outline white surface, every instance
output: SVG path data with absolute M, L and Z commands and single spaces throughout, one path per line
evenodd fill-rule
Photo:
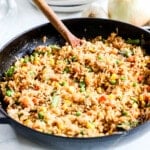
M 51 6 L 53 9 L 54 10 L 57 12 L 76 12 L 81 11 L 88 6 L 88 4 L 84 4 L 82 5 L 76 5 L 70 6 L 72 5 L 68 6 L 70 5 L 66 6 L 56 6 L 58 5 L 54 6 L 52 4 Z
M 90 3 L 96 0 L 46 0 L 48 4 L 53 5 L 61 5 L 59 6 L 64 5 L 78 5 Z M 32 0 L 28 0 L 31 2 L 32 2 Z
M 50 3 L 48 3 L 54 11 L 62 13 L 62 12 L 65 13 L 70 13 L 82 11 L 84 9 L 89 5 L 91 4 L 89 3 L 80 4 L 74 5 L 68 5 L 70 4 L 66 5 L 65 4 L 61 5 L 60 4 L 58 5 L 54 5 Z M 29 0 L 29 2 L 35 6 L 35 5 L 32 0 Z
M 47 19 L 34 7 L 26 0 L 16 0 L 17 4 L 17 10 L 14 4 L 13 7 L 16 9 L 4 19 L 0 20 L 0 32 L 1 30 L 0 37 L 0 48 L 11 39 L 17 35 L 20 34 L 28 29 L 47 22 Z M 4 124 L 0 124 L 0 150 L 44 150 L 44 148 L 32 142 L 27 140 L 20 136 L 16 134 L 10 125 Z M 150 148 L 150 141 L 149 143 L 150 135 L 150 131 L 141 137 L 140 136 L 136 139 L 130 143 L 123 145 L 119 147 L 113 148 L 110 150 L 149 150 Z M 61 18 L 67 18 L 80 17 L 80 13 L 70 13 L 64 14 L 66 13 L 61 13 L 57 15 Z M 9 1 L 13 2 L 13 0 Z M 99 148 L 96 149 L 99 150 Z
M 47 0 L 47 3 L 52 7 L 54 11 L 59 12 L 66 12 L 64 13 L 69 12 L 78 12 L 83 10 L 84 9 L 93 2 L 96 0 L 70 0 L 72 1 L 68 0 Z M 34 2 L 31 0 L 28 1 L 31 2 L 34 6 Z

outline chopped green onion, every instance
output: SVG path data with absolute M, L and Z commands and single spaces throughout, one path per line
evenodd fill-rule
M 85 89 L 86 85 L 84 81 L 82 81 L 79 83 L 80 91 L 81 92 L 85 92 Z
M 125 57 L 129 57 L 133 54 L 131 50 L 127 49 L 125 49 L 120 51 L 119 50 L 119 54 L 120 54 Z
M 61 49 L 60 46 L 56 45 L 49 45 L 50 48 L 58 50 Z
M 67 57 L 66 59 L 63 60 L 67 63 L 65 64 L 70 64 L 71 63 L 71 59 L 70 61 Z
M 130 127 L 132 127 L 132 128 L 137 126 L 139 123 L 138 121 L 134 121 L 130 122 Z
M 102 56 L 98 55 L 98 60 L 102 60 Z
M 72 63 L 73 62 L 77 60 L 77 57 L 76 56 L 72 56 L 71 59 Z
M 15 68 L 16 67 L 12 66 L 5 72 L 5 74 L 7 77 L 11 77 L 13 74 L 15 70 Z
M 66 82 L 65 81 L 58 83 L 62 86 L 65 86 L 66 84 Z
M 136 44 L 136 45 L 140 44 L 140 40 L 138 39 L 132 39 L 128 38 L 126 42 L 126 43 L 131 44 Z
M 39 52 L 35 51 L 32 53 L 33 58 L 34 57 L 38 57 L 39 56 Z
M 146 107 L 150 107 L 150 103 L 146 105 Z
M 82 86 L 80 89 L 80 92 L 85 92 L 85 87 Z
M 29 74 L 33 77 L 34 77 L 36 73 L 34 71 L 30 71 Z
M 63 72 L 65 73 L 69 73 L 70 71 L 69 67 L 66 67 Z
M 95 126 L 94 122 L 89 121 L 88 123 L 87 121 L 87 128 L 92 129 L 96 128 L 95 127 Z
M 85 87 L 85 83 L 86 82 L 82 81 L 79 83 L 79 87 Z
M 129 98 L 135 103 L 138 103 L 138 100 L 134 97 Z
M 121 112 L 123 116 L 128 116 L 128 113 L 124 110 L 121 111 Z
M 88 71 L 89 72 L 93 72 L 93 69 L 91 67 L 87 67 Z
M 138 123 L 138 121 L 132 121 L 134 122 L 128 121 L 130 122 L 126 121 L 128 122 L 123 122 L 117 125 L 117 128 L 125 130 L 127 130 L 131 128 L 136 126 Z
M 81 135 L 84 135 L 84 131 L 82 129 L 80 132 Z
M 60 99 L 61 98 L 57 95 L 54 95 L 52 98 L 51 106 L 53 107 L 57 107 L 59 103 Z
M 27 55 L 23 60 L 24 63 L 26 63 L 30 61 L 30 59 Z
M 119 65 L 120 63 L 120 61 L 118 60 L 116 60 L 116 64 Z
M 123 81 L 127 80 L 126 79 L 126 77 L 125 76 L 121 76 L 120 80 L 121 79 Z
M 124 122 L 122 123 L 117 125 L 117 128 L 124 130 L 127 130 L 129 127 L 129 123 Z
M 33 62 L 35 58 L 33 55 L 30 55 L 30 61 Z
M 18 116 L 18 118 L 22 118 L 20 117 L 23 116 L 23 113 L 19 113 Z
M 44 116 L 43 112 L 38 112 L 38 118 L 42 120 L 43 118 L 44 120 Z

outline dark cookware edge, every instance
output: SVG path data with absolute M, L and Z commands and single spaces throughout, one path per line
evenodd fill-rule
M 1 47 L 3 48 L 0 48 L 0 53 L 1 51 L 2 50 L 11 43 L 19 37 L 23 35 L 28 32 L 30 32 L 35 29 L 39 28 L 48 24 L 50 23 L 45 23 L 40 25 L 39 25 L 31 28 L 17 35 L 11 39 L 9 40 L 11 41 L 7 42 L 4 46 Z M 2 107 L 0 103 L 0 123 L 9 123 L 9 119 L 10 120 L 7 114 L 3 108 Z M 150 32 L 150 28 L 147 28 L 143 27 L 143 29 L 149 32 Z M 84 19 L 94 19 L 92 18 L 81 18 Z M 66 21 L 69 19 L 65 19 L 62 21 Z M 79 18 L 74 18 L 77 19 L 81 19 Z M 102 20 L 106 20 L 108 19 L 104 19 Z M 114 21 L 116 20 L 111 20 Z M 119 22 L 121 21 L 116 21 Z
M 9 124 L 10 123 L 9 118 L 8 118 L 6 113 L 1 106 L 0 104 L 0 124 Z
M 8 116 L 5 111 L 1 106 L 0 104 L 0 114 L 2 113 L 3 114 L 3 118 L 0 118 L 0 123 L 9 123 L 10 118 Z M 18 35 L 16 38 L 14 38 L 6 45 L 4 47 L 8 45 L 15 39 L 19 37 Z M 130 134 L 130 130 L 129 132 L 125 132 L 125 136 L 127 134 Z M 142 125 L 142 126 L 146 126 L 144 125 L 149 124 L 149 122 L 146 123 Z M 139 126 L 138 128 L 141 128 L 141 126 Z M 19 35 L 25 34 L 23 33 Z M 29 31 L 33 30 L 31 29 L 32 30 L 27 30 Z M 40 24 L 39 28 L 41 26 Z M 134 129 L 135 131 L 136 129 L 137 128 Z M 60 137 L 59 137 L 60 139 L 62 138 Z M 34 27 L 33 29 L 35 29 Z M 93 139 L 95 139 L 94 137 Z M 37 27 L 36 26 L 36 28 L 37 28 Z M 25 33 L 26 33 L 26 32 L 25 31 Z M 0 117 L 1 117 L 2 116 L 0 116 Z M 15 121 L 14 120 L 14 122 L 15 122 Z M 22 128 L 22 127 L 21 126 L 21 128 Z M 43 135 L 43 134 L 42 133 L 42 135 Z M 106 138 L 107 138 L 107 137 L 106 136 Z M 64 138 L 63 137 L 63 139 L 64 139 Z M 73 140 L 74 140 L 74 139 L 73 138 Z

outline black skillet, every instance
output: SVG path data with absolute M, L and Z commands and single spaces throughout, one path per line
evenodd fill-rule
M 50 149 L 63 150 L 69 150 L 76 149 L 74 150 L 83 149 L 87 150 L 90 149 L 97 149 L 95 150 L 104 149 L 102 150 L 112 149 L 116 146 L 120 145 L 139 137 L 147 131 L 149 130 L 150 125 L 149 121 L 146 122 L 131 130 L 127 132 L 125 131 L 119 132 L 116 134 L 108 136 L 91 138 L 74 138 L 62 137 L 49 134 L 41 133 L 25 126 L 17 122 L 13 119 L 7 115 L 6 107 L 1 94 L 0 101 L 2 104 L 0 107 L 0 111 L 4 117 L 0 119 L 0 123 L 8 123 L 13 127 L 16 132 L 30 140 L 39 144 L 43 144 Z M 100 19 L 84 18 L 74 19 L 63 20 L 64 24 L 68 27 L 73 34 L 80 38 L 84 37 L 87 39 L 93 38 L 98 35 L 102 35 L 105 39 L 112 32 L 117 32 L 121 36 L 126 39 L 130 38 L 133 39 L 140 39 L 142 45 L 146 50 L 147 54 L 150 54 L 150 32 L 140 28 L 124 23 L 111 20 Z M 48 24 L 43 25 L 32 29 L 17 37 L 12 40 L 7 44 L 0 50 L 0 79 L 2 79 L 3 74 L 16 59 L 16 57 L 21 57 L 28 53 L 32 52 L 36 46 L 43 44 L 46 45 L 51 44 L 55 44 L 64 45 L 65 41 L 59 33 L 54 29 L 52 25 L 48 23 Z M 41 42 L 43 36 L 49 37 L 46 43 Z

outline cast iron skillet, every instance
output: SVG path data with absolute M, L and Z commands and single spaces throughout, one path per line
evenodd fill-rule
M 2 94 L 0 98 L 1 105 L 0 110 L 4 117 L 0 119 L 0 123 L 9 123 L 13 127 L 16 132 L 37 143 L 45 145 L 47 147 L 60 150 L 65 149 L 65 150 L 80 149 L 106 149 L 110 148 L 111 149 L 115 146 L 125 143 L 146 132 L 150 125 L 149 121 L 146 122 L 131 130 L 127 132 L 123 131 L 113 135 L 101 137 L 87 138 L 74 138 L 62 137 L 49 134 L 41 133 L 25 126 L 17 122 L 13 119 L 8 116 L 4 105 Z M 36 46 L 43 44 L 42 39 L 43 36 L 47 36 L 48 39 L 45 45 L 50 44 L 57 44 L 64 45 L 65 41 L 60 35 L 52 26 L 50 23 L 43 25 L 30 30 L 27 32 L 19 36 L 12 40 L 1 49 L 0 56 L 0 78 L 2 79 L 3 74 L 15 60 L 17 57 L 21 57 L 27 53 L 31 53 Z M 78 19 L 71 19 L 63 21 L 73 34 L 80 38 L 84 37 L 87 39 L 93 38 L 98 35 L 102 35 L 103 37 L 107 37 L 112 32 L 116 32 L 125 39 L 129 38 L 136 39 L 141 39 L 146 43 L 150 40 L 150 32 L 140 28 L 124 23 L 111 20 L 99 19 L 83 18 Z M 142 43 L 148 54 L 150 53 L 150 44 L 145 45 L 146 44 Z

